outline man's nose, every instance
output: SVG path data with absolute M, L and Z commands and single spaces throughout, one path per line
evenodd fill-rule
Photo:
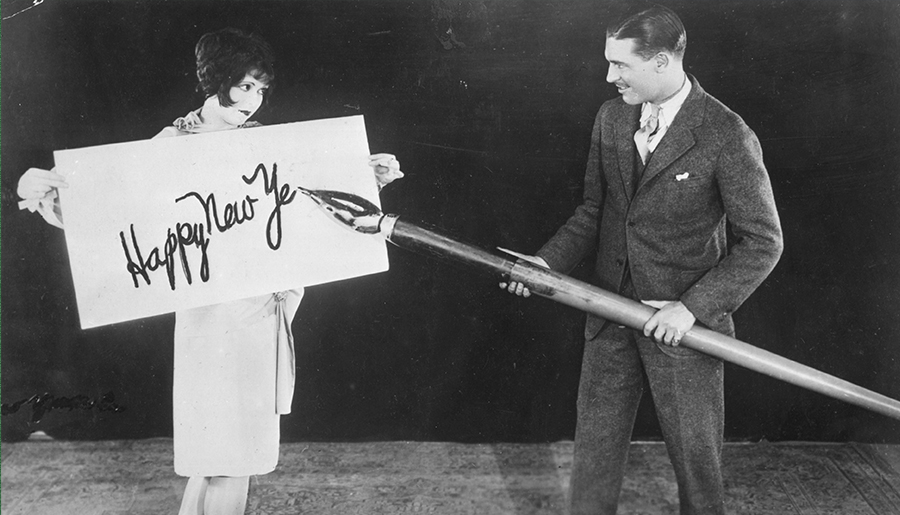
M 608 68 L 607 77 L 606 75 L 606 80 L 608 83 L 612 83 L 616 82 L 619 78 L 615 68 L 611 63 Z

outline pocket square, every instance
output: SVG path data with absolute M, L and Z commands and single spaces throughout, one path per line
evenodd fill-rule
M 675 177 L 676 181 L 680 181 L 684 180 L 688 178 L 690 174 L 689 172 L 684 172 L 686 173 L 674 175 L 676 176 Z

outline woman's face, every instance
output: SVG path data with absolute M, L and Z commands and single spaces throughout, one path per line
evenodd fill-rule
M 268 88 L 268 83 L 256 78 L 252 74 L 248 74 L 229 90 L 230 99 L 234 102 L 232 106 L 221 106 L 216 95 L 209 97 L 206 101 L 204 106 L 210 109 L 204 109 L 204 116 L 207 122 L 235 127 L 242 125 L 258 110 L 261 105 Z

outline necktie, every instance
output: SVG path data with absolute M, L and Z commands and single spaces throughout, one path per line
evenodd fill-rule
M 658 129 L 659 121 L 659 106 L 651 103 L 651 114 L 644 124 L 634 135 L 634 140 L 643 164 L 646 164 L 649 157 L 649 139 L 655 134 Z

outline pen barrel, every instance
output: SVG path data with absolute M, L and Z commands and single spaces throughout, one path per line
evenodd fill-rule
M 514 260 L 446 236 L 433 229 L 406 222 L 393 215 L 387 215 L 381 231 L 389 241 L 401 248 L 468 266 L 504 281 L 522 282 L 535 294 L 597 316 L 614 323 L 640 330 L 657 310 L 652 307 L 523 260 Z M 900 420 L 900 403 L 896 400 L 752 345 L 705 328 L 695 326 L 683 336 L 680 345 L 789 383 Z

